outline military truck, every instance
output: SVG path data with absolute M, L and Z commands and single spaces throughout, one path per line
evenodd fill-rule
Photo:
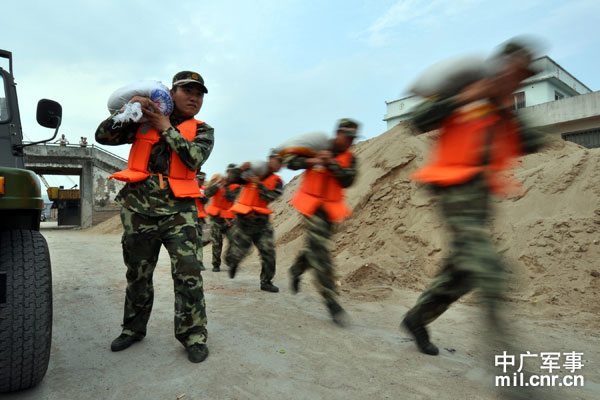
M 55 129 L 54 136 L 46 140 L 24 144 L 13 71 L 12 52 L 0 49 L 0 392 L 8 392 L 29 388 L 39 383 L 45 375 L 49 363 L 52 327 L 52 305 L 51 264 L 47 243 L 39 231 L 41 214 L 44 206 L 41 194 L 41 185 L 35 173 L 25 169 L 23 147 L 50 141 L 56 137 L 61 121 L 62 109 L 59 103 L 45 99 L 39 101 L 37 109 L 37 121 L 42 126 Z M 1 67 L 8 59 L 8 71 Z

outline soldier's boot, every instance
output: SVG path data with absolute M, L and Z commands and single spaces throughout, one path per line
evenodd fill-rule
M 126 334 L 122 334 L 112 341 L 111 346 L 111 351 L 116 352 L 121 351 L 129 347 L 134 343 L 142 340 L 144 338 Z
M 201 271 L 205 271 L 206 269 L 203 263 L 201 261 L 200 265 L 200 269 Z
M 431 343 L 429 337 L 426 327 L 421 324 L 416 323 L 412 321 L 409 317 L 405 317 L 401 323 L 404 328 L 414 337 L 417 346 L 420 351 L 425 354 L 432 355 L 438 355 L 439 351 L 438 347 Z
M 344 328 L 349 325 L 349 317 L 345 310 L 338 304 L 340 303 L 335 302 L 327 306 L 333 322 L 340 327 Z
M 209 351 L 206 344 L 195 343 L 185 348 L 188 354 L 188 360 L 194 363 L 199 363 L 205 360 L 209 356 Z
M 232 280 L 235 276 L 238 268 L 238 265 L 230 265 L 228 270 L 229 272 L 229 276 Z
M 279 292 L 279 288 L 273 284 L 269 281 L 265 282 L 261 282 L 260 288 L 263 292 L 264 291 L 275 293 Z
M 215 272 L 220 272 L 220 265 L 217 265 L 213 264 L 213 266 L 212 271 Z
M 291 268 L 289 269 L 290 281 L 290 288 L 293 294 L 297 294 L 299 291 L 300 280 L 300 276 L 296 275 L 293 273 Z

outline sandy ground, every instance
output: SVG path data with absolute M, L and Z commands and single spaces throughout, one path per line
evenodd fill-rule
M 209 358 L 201 364 L 189 363 L 183 348 L 173 336 L 173 296 L 168 255 L 163 250 L 155 275 L 156 297 L 146 339 L 122 352 L 114 353 L 109 350 L 110 341 L 119 334 L 125 284 L 119 234 L 98 234 L 92 231 L 49 228 L 41 228 L 50 246 L 53 270 L 54 310 L 53 345 L 48 373 L 40 385 L 32 390 L 2 396 L 7 399 L 313 399 L 498 399 L 493 379 L 500 371 L 487 356 L 480 338 L 483 333 L 483 311 L 476 303 L 455 305 L 431 326 L 433 340 L 442 348 L 439 357 L 426 356 L 416 350 L 413 342 L 398 327 L 402 314 L 413 304 L 419 292 L 394 287 L 381 289 L 387 294 L 379 299 L 372 292 L 361 300 L 360 292 L 343 286 L 341 300 L 352 318 L 351 327 L 343 329 L 331 324 L 309 277 L 304 278 L 301 294 L 293 296 L 288 289 L 286 265 L 281 262 L 274 282 L 282 288 L 279 294 L 262 293 L 258 287 L 258 261 L 254 253 L 242 266 L 236 280 L 230 280 L 226 273 L 205 272 L 204 277 L 209 323 Z M 598 316 L 578 313 L 579 324 L 569 322 L 569 309 L 553 308 L 562 319 L 538 313 L 535 303 L 513 303 L 510 313 L 521 348 L 533 352 L 583 352 L 584 367 L 575 373 L 585 376 L 585 386 L 576 388 L 543 388 L 541 398 L 600 399 L 600 336 L 595 329 L 586 329 L 581 320 Z M 530 371 L 541 373 L 539 361 Z M 278 258 L 288 260 L 294 255 L 279 254 Z M 204 260 L 211 256 L 207 245 Z M 556 373 L 561 376 L 569 373 L 563 369 Z

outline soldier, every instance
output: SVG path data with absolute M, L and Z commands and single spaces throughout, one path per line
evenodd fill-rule
M 437 318 L 454 302 L 475 288 L 482 292 L 493 332 L 500 338 L 504 327 L 498 316 L 499 301 L 503 294 L 503 267 L 487 226 L 490 216 L 490 190 L 499 193 L 508 186 L 502 173 L 519 154 L 537 151 L 545 141 L 542 135 L 527 128 L 514 112 L 513 92 L 518 89 L 522 81 L 535 73 L 529 66 L 532 59 L 532 52 L 527 45 L 518 41 L 510 41 L 492 60 L 497 67 L 497 74 L 467 86 L 454 96 L 427 100 L 414 112 L 413 122 L 423 132 L 440 128 L 440 133 L 429 163 L 414 174 L 413 179 L 430 185 L 438 201 L 438 205 L 451 233 L 450 251 L 442 269 L 426 291 L 421 294 L 413 308 L 408 311 L 401 324 L 415 337 L 417 346 L 424 354 L 437 355 L 440 351 L 430 341 L 426 326 Z
M 284 165 L 293 170 L 307 169 L 300 187 L 290 202 L 298 211 L 304 215 L 307 234 L 307 243 L 290 269 L 292 293 L 299 292 L 300 277 L 307 269 L 312 268 L 317 276 L 321 293 L 332 318 L 335 323 L 341 326 L 345 326 L 346 313 L 336 300 L 336 290 L 334 280 L 334 268 L 328 248 L 334 225 L 346 219 L 352 212 L 344 202 L 344 189 L 352 185 L 356 177 L 357 163 L 350 148 L 357 135 L 359 124 L 353 120 L 344 118 L 339 121 L 335 137 L 331 142 L 331 150 L 320 151 L 313 157 L 291 154 L 284 157 Z
M 220 272 L 221 256 L 223 244 L 223 236 L 229 237 L 230 228 L 235 214 L 230 209 L 233 203 L 240 191 L 240 184 L 230 182 L 232 177 L 231 172 L 236 166 L 235 164 L 229 164 L 226 173 L 226 178 L 219 175 L 213 176 L 205 192 L 206 197 L 211 199 L 206 210 L 210 216 L 212 251 L 212 258 L 213 272 Z
M 203 262 L 203 248 L 204 244 L 203 239 L 203 231 L 205 224 L 205 219 L 207 216 L 205 209 L 205 204 L 209 201 L 205 194 L 206 186 L 204 186 L 204 183 L 206 175 L 204 172 L 198 172 L 196 176 L 196 181 L 200 190 L 201 197 L 196 198 L 196 203 L 198 210 L 198 220 L 197 227 L 198 235 L 197 246 L 198 258 L 200 262 L 200 268 L 203 272 L 205 269 Z
M 121 351 L 144 338 L 153 303 L 152 275 L 157 262 L 161 245 L 166 247 L 170 256 L 175 295 L 175 314 L 174 325 L 175 337 L 185 346 L 190 362 L 201 362 L 208 356 L 205 302 L 203 291 L 203 282 L 197 255 L 197 210 L 194 198 L 201 195 L 194 179 L 196 172 L 207 159 L 212 151 L 214 140 L 213 128 L 207 124 L 194 118 L 202 106 L 204 95 L 207 91 L 201 76 L 195 72 L 183 71 L 174 75 L 171 95 L 175 106 L 170 118 L 157 111 L 158 107 L 148 97 L 134 96 L 129 102 L 140 102 L 147 123 L 127 123 L 120 126 L 112 121 L 115 114 L 101 123 L 94 136 L 99 143 L 109 145 L 133 144 L 129 157 L 127 170 L 116 173 L 111 177 L 128 182 L 118 194 L 116 200 L 122 205 L 121 216 L 124 231 L 122 239 L 123 255 L 127 270 L 127 281 L 122 334 L 111 343 L 111 351 Z
M 274 151 L 269 155 L 266 174 L 262 176 L 250 175 L 245 180 L 240 179 L 244 184 L 237 203 L 230 209 L 237 214 L 231 234 L 230 243 L 225 257 L 225 261 L 229 268 L 229 274 L 232 279 L 234 278 L 240 262 L 249 252 L 250 246 L 254 243 L 259 252 L 261 259 L 260 290 L 277 293 L 280 289 L 272 283 L 276 268 L 276 257 L 274 243 L 274 234 L 272 226 L 269 220 L 269 214 L 274 212 L 268 208 L 268 204 L 282 195 L 283 182 L 279 176 L 274 173 L 280 170 L 282 163 L 281 157 Z M 248 172 L 250 168 L 250 163 L 246 162 L 238 170 L 231 173 L 235 176 L 243 172 Z

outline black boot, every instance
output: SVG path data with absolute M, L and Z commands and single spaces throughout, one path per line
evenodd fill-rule
M 340 327 L 346 327 L 349 323 L 349 319 L 348 315 L 342 307 L 338 303 L 334 303 L 329 305 L 328 304 L 328 308 L 333 322 Z
M 121 351 L 129 347 L 134 343 L 142 340 L 142 338 L 133 336 L 126 334 L 122 334 L 111 342 L 111 350 L 114 352 Z
M 279 292 L 279 288 L 276 286 L 272 284 L 273 283 L 269 281 L 267 282 L 261 282 L 260 288 L 261 290 L 270 292 L 275 293 Z
M 233 266 L 229 266 L 229 270 L 228 268 L 229 274 L 229 276 L 232 280 L 235 277 L 238 267 L 237 265 Z
M 415 338 L 416 344 L 420 351 L 425 354 L 432 355 L 438 355 L 439 351 L 438 347 L 431 343 L 429 339 L 429 335 L 427 331 L 425 326 L 413 322 L 407 317 L 405 317 L 402 322 L 402 326 Z
M 203 361 L 207 358 L 209 353 L 208 348 L 205 344 L 194 344 L 187 347 L 186 350 L 188 353 L 188 360 L 194 363 L 199 363 Z
M 297 294 L 299 292 L 300 276 L 295 275 L 291 272 L 291 268 L 290 271 L 290 288 L 293 294 Z
M 213 267 L 212 271 L 215 272 L 220 272 L 220 266 L 217 266 L 213 265 Z

